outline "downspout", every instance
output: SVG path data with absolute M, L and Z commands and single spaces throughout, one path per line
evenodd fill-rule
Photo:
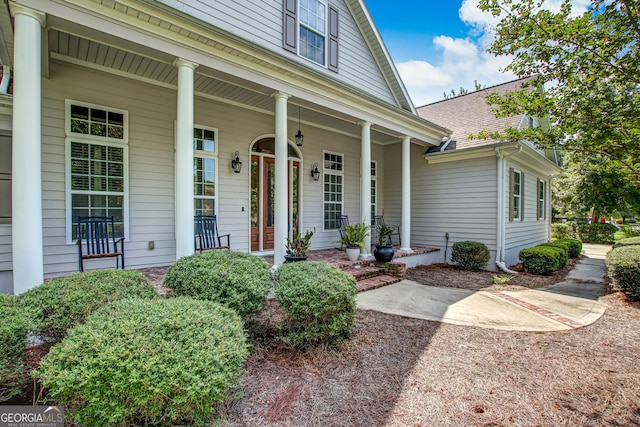
M 497 219 L 496 242 L 496 266 L 502 271 L 511 274 L 517 274 L 517 272 L 508 269 L 504 261 L 505 253 L 505 241 L 506 237 L 505 232 L 505 217 L 504 213 L 505 209 L 505 167 L 507 158 L 519 153 L 522 151 L 522 146 L 518 145 L 516 150 L 506 155 L 500 150 L 500 147 L 496 147 L 495 151 L 498 158 L 497 183 Z

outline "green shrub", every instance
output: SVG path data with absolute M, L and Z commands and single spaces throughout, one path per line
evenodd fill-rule
M 0 294 L 0 404 L 22 394 L 30 379 L 24 374 L 23 358 L 27 336 L 31 325 L 30 321 L 18 304 L 17 298 L 12 295 Z
M 61 340 L 70 328 L 81 322 L 95 310 L 111 302 L 129 297 L 154 298 L 160 297 L 153 286 L 142 273 L 130 270 L 100 270 L 74 274 L 49 281 L 20 295 L 19 299 L 24 308 L 38 323 L 34 332 L 38 333 L 48 340 L 57 341 Z
M 560 263 L 559 268 L 563 268 L 568 264 L 569 252 L 569 244 L 562 241 L 555 241 L 539 245 L 537 246 L 543 246 L 550 247 L 559 251 L 560 255 Z
M 627 225 L 620 225 L 619 227 L 620 231 L 615 235 L 617 235 L 623 236 L 619 238 L 625 238 L 640 237 L 640 229 L 637 228 L 639 227 L 634 227 Z
M 629 245 L 615 248 L 607 254 L 606 262 L 608 270 L 608 274 L 612 281 L 612 287 L 623 292 L 629 300 L 636 301 L 640 300 L 640 246 L 636 245 Z
M 456 263 L 460 269 L 471 271 L 478 271 L 483 270 L 490 258 L 490 254 L 488 248 L 483 243 L 472 241 L 463 241 L 453 244 L 452 249 L 452 262 Z
M 614 235 L 618 229 L 615 225 L 607 223 L 596 223 L 592 224 L 578 224 L 578 236 L 581 241 L 585 243 L 606 244 L 610 244 L 614 243 Z
M 581 255 L 583 246 L 581 241 L 577 239 L 567 238 L 555 241 L 558 242 L 562 242 L 567 244 L 568 248 L 568 256 L 571 258 L 577 258 Z
M 630 237 L 623 239 L 619 240 L 614 244 L 614 248 L 626 246 L 633 246 L 635 245 L 640 246 L 640 237 Z
M 248 352 L 241 319 L 233 310 L 216 303 L 183 297 L 177 298 L 148 300 L 136 298 L 122 300 L 108 305 L 95 312 L 85 322 L 73 328 L 62 342 L 54 346 L 34 374 L 43 384 L 50 400 L 66 406 L 71 418 L 78 424 L 96 426 L 132 425 L 209 425 L 210 418 L 215 414 L 214 404 L 223 401 L 232 387 L 238 386 L 243 364 Z
M 221 303 L 235 310 L 242 316 L 261 309 L 267 294 L 271 288 L 272 281 L 269 266 L 263 258 L 249 254 L 224 250 L 214 250 L 200 254 L 196 254 L 181 258 L 169 268 L 165 276 L 164 283 L 178 296 L 189 296 L 199 299 L 208 300 Z
M 574 229 L 572 224 L 567 222 L 563 223 L 551 223 L 551 235 L 552 239 L 562 239 L 571 238 L 575 237 Z
M 336 268 L 320 262 L 301 262 L 299 263 L 284 264 L 276 271 L 276 297 L 287 316 L 280 339 L 293 347 L 339 340 L 350 337 L 354 324 L 356 311 L 355 296 L 357 292 L 357 285 L 354 277 Z
M 531 248 L 522 249 L 519 253 L 519 257 L 523 264 L 523 271 L 539 275 L 549 275 L 560 268 L 561 262 L 561 254 L 558 249 L 550 246 L 539 245 Z

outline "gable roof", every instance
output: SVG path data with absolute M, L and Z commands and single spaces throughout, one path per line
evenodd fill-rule
M 496 92 L 500 94 L 521 90 L 523 83 L 532 79 L 534 77 L 527 77 L 466 94 L 418 107 L 417 112 L 423 118 L 441 125 L 452 131 L 451 138 L 456 141 L 455 149 L 461 149 L 493 144 L 501 141 L 494 139 L 471 139 L 467 137 L 471 134 L 476 134 L 485 129 L 491 132 L 498 131 L 503 131 L 509 128 L 518 128 L 524 116 L 514 116 L 503 118 L 496 118 L 492 110 L 492 106 L 487 104 L 486 99 L 489 94 Z

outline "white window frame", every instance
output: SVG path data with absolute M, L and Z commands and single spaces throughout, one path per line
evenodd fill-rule
M 340 204 L 340 214 L 344 214 L 345 179 L 344 175 L 345 163 L 345 157 L 343 153 L 335 152 L 327 150 L 323 150 L 323 167 L 322 210 L 322 221 L 323 231 L 333 231 L 339 228 L 326 228 L 324 219 L 325 213 L 325 208 L 327 203 L 336 204 Z M 324 188 L 325 184 L 325 180 L 328 175 L 339 176 L 341 177 L 341 202 L 327 201 L 325 197 L 326 193 Z M 341 170 L 331 169 L 326 163 L 325 158 L 327 154 L 341 157 Z
M 297 52 L 298 56 L 313 63 L 322 67 L 327 68 L 328 59 L 329 19 L 329 7 L 326 1 L 318 0 L 309 0 L 323 5 L 325 10 L 324 27 L 322 34 L 318 30 L 303 23 L 301 17 L 301 1 L 298 0 L 297 4 L 298 4 L 297 16 L 299 17 L 297 21 Z M 315 61 L 315 60 L 303 55 L 301 52 L 302 48 L 302 39 L 300 35 L 302 27 L 315 34 L 322 37 L 324 41 L 323 62 L 321 63 Z
M 129 239 L 129 187 L 128 134 L 128 111 L 100 105 L 67 99 L 65 101 L 65 182 L 66 204 L 66 244 L 76 244 L 72 237 L 73 230 L 72 217 L 72 194 L 92 194 L 92 191 L 80 191 L 72 193 L 71 184 L 71 146 L 72 142 L 121 148 L 123 151 L 123 182 L 124 188 L 122 193 L 123 199 L 123 217 L 124 237 L 127 242 Z M 117 113 L 123 115 L 123 138 L 113 138 L 106 136 L 97 136 L 74 132 L 71 131 L 71 105 L 102 110 Z
M 195 200 L 199 198 L 202 199 L 212 199 L 214 202 L 214 214 L 217 215 L 218 211 L 218 194 L 219 190 L 218 183 L 219 166 L 218 155 L 219 151 L 218 149 L 219 145 L 218 136 L 219 136 L 218 129 L 213 127 L 195 124 L 193 129 L 200 129 L 214 132 L 214 151 L 212 152 L 201 150 L 196 150 L 194 146 L 193 155 L 195 162 L 195 158 L 212 159 L 214 162 L 214 184 L 215 192 L 214 196 L 199 196 L 195 194 L 195 188 L 194 191 L 193 197 L 194 203 L 194 213 L 195 211 Z M 195 135 L 194 137 L 194 143 L 195 141 Z
M 538 213 L 538 220 L 544 220 L 546 217 L 546 182 L 543 180 L 539 180 L 538 185 L 537 191 Z
M 372 191 L 371 198 L 371 213 L 372 215 L 370 219 L 371 224 L 374 224 L 374 219 L 377 214 L 378 195 L 379 191 L 377 179 L 377 174 L 378 170 L 377 165 L 377 161 L 372 159 L 371 164 L 371 193 Z
M 514 169 L 513 171 L 513 175 L 512 179 L 514 180 L 513 191 L 512 198 L 513 196 L 513 206 L 514 210 L 513 215 L 513 220 L 521 220 L 523 212 L 522 213 L 523 208 L 522 199 L 522 181 L 523 175 L 521 171 Z M 519 183 L 517 187 L 518 191 L 516 194 L 516 183 L 515 179 L 516 175 L 519 177 L 518 181 Z M 516 209 L 518 214 L 515 214 Z M 517 203 L 515 202 L 517 197 Z

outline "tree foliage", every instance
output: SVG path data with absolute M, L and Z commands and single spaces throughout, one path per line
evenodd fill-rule
M 530 89 L 503 95 L 491 94 L 487 102 L 495 105 L 498 117 L 526 114 L 549 119 L 553 126 L 531 128 L 518 131 L 512 129 L 500 135 L 483 135 L 509 140 L 530 139 L 543 147 L 562 146 L 567 150 L 600 157 L 628 170 L 630 179 L 640 184 L 640 62 L 639 47 L 640 35 L 639 14 L 640 6 L 636 0 L 591 0 L 589 10 L 581 15 L 573 12 L 570 0 L 564 0 L 558 13 L 545 9 L 545 0 L 480 0 L 479 8 L 502 19 L 496 28 L 496 37 L 489 49 L 492 54 L 513 56 L 512 62 L 506 68 L 520 77 L 536 76 L 525 84 Z
M 592 221 L 596 221 L 600 217 L 623 212 L 640 213 L 640 189 L 631 179 L 631 173 L 617 162 L 609 160 L 601 155 L 584 156 L 580 153 L 568 153 L 565 159 L 565 171 L 553 181 L 554 204 L 562 216 L 592 216 Z

